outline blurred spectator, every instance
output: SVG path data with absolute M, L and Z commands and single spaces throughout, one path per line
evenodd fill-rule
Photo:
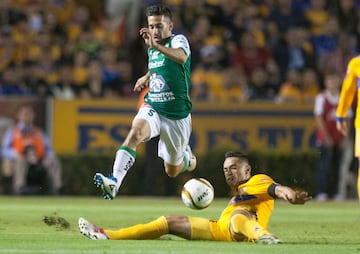
M 1 0 L 0 3 L 0 26 L 3 27 L 9 26 L 10 27 L 17 23 L 19 20 L 24 18 L 25 16 L 25 14 L 17 9 L 12 7 L 11 2 L 11 0 Z
M 258 47 L 256 39 L 251 32 L 245 32 L 240 39 L 239 47 L 232 56 L 231 62 L 233 67 L 237 67 L 244 70 L 247 78 L 250 78 L 254 70 L 259 67 L 267 68 L 270 64 L 275 64 L 270 51 L 266 48 L 262 48 Z
M 336 14 L 339 25 L 342 31 L 348 34 L 356 34 L 357 30 L 357 26 L 359 25 L 359 18 L 358 14 L 359 10 L 356 6 L 355 4 L 355 0 L 336 0 L 336 5 L 335 10 L 336 8 Z
M 206 17 L 206 16 L 204 4 L 204 1 L 183 0 L 182 9 L 181 14 L 180 14 L 183 25 L 184 28 L 188 31 L 192 31 L 192 30 L 200 18 Z
M 271 12 L 267 19 L 268 22 L 272 22 L 275 23 L 281 33 L 286 33 L 290 28 L 299 27 L 307 27 L 308 24 L 301 9 L 294 8 L 292 5 L 292 0 L 277 0 L 274 4 L 273 9 L 272 7 Z
M 112 92 L 113 96 L 119 96 L 121 91 L 121 74 L 119 66 L 118 57 L 118 53 L 115 48 L 111 47 L 107 47 L 103 49 L 102 49 L 100 53 L 100 59 L 102 67 L 103 85 L 104 83 L 105 90 Z
M 237 44 L 240 40 L 240 38 L 245 31 L 246 31 L 245 18 L 243 13 L 244 12 L 239 10 L 235 12 L 229 25 L 225 27 L 223 36 L 225 41 L 225 47 L 227 51 L 228 54 L 231 55 L 235 52 L 237 48 Z
M 12 64 L 2 71 L 0 79 L 0 95 L 3 96 L 26 96 L 30 95 L 30 91 L 21 81 L 20 83 L 21 79 L 20 73 L 18 74 L 16 73 L 14 64 Z
M 42 72 L 41 74 L 38 70 L 38 66 L 36 62 L 37 61 L 28 61 L 28 60 L 23 62 L 22 66 L 23 66 L 24 77 L 23 78 L 23 82 L 30 91 L 30 92 L 32 96 L 41 97 L 51 96 L 51 92 L 48 85 L 43 77 Z
M 249 100 L 256 100 L 273 101 L 275 98 L 277 93 L 276 88 L 272 87 L 270 83 L 268 83 L 268 75 L 265 69 L 261 67 L 257 67 L 252 73 L 251 77 L 250 78 L 249 87 L 250 93 Z
M 50 86 L 58 82 L 58 65 L 54 58 L 53 58 L 49 49 L 43 51 L 42 54 L 39 59 L 36 63 L 34 67 L 34 71 L 33 75 L 37 75 L 38 79 L 44 81 L 42 82 L 48 85 L 46 86 Z
M 15 58 L 15 47 L 11 37 L 11 30 L 10 30 L 6 27 L 2 27 L 0 31 L 0 71 L 3 71 Z
M 27 182 L 27 178 L 34 173 L 38 176 L 34 178 L 39 180 L 46 175 L 50 182 L 48 191 L 52 194 L 59 194 L 60 188 L 62 187 L 61 170 L 60 162 L 52 150 L 48 137 L 40 129 L 34 125 L 35 112 L 32 106 L 28 104 L 22 104 L 17 111 L 17 122 L 15 126 L 7 129 L 4 135 L 2 143 L 2 164 L 3 182 L 8 182 L 12 181 L 12 192 L 15 194 L 40 194 L 43 188 L 45 189 L 45 183 L 35 183 L 38 184 L 44 184 L 39 186 L 35 190 L 30 188 L 32 183 Z
M 29 30 L 34 32 L 38 32 L 39 31 L 43 28 L 44 22 L 44 18 L 42 12 L 42 8 L 41 4 L 37 3 L 32 3 L 34 4 L 28 5 L 26 6 L 25 10 L 27 18 Z
M 284 35 L 284 40 L 280 40 L 279 43 L 274 46 L 272 50 L 273 57 L 279 67 L 279 69 L 282 80 L 286 79 L 286 75 L 289 70 L 298 70 L 300 71 L 306 68 L 314 67 L 312 54 L 307 48 L 306 40 L 303 35 L 301 28 L 290 28 Z
M 223 71 L 221 86 L 218 92 L 218 96 L 221 102 L 244 102 L 248 101 L 250 92 L 248 83 L 246 78 L 243 72 L 239 72 L 237 68 L 228 68 Z
M 308 103 L 314 103 L 315 98 L 318 94 L 320 90 L 319 78 L 317 74 L 314 70 L 314 69 L 309 68 L 302 71 L 302 86 L 303 102 Z
M 62 57 L 61 46 L 54 41 L 52 36 L 49 31 L 45 30 L 40 30 L 42 31 L 38 31 L 37 35 L 32 42 L 28 42 L 26 48 L 26 52 L 24 52 L 25 56 L 25 60 L 34 61 L 38 61 L 41 57 L 44 52 L 48 51 L 53 59 L 56 61 L 60 59 Z
M 216 48 L 216 79 L 220 80 L 215 92 L 199 84 L 209 84 L 206 75 L 197 75 L 193 91 L 202 100 L 215 100 L 215 97 L 226 100 L 228 92 L 242 83 L 246 88 L 252 76 L 252 71 L 260 67 L 265 69 L 268 81 L 277 93 L 281 83 L 285 81 L 288 71 L 293 70 L 303 71 L 309 69 L 320 75 L 330 69 L 343 69 L 347 59 L 358 52 L 360 47 L 360 27 L 358 14 L 359 6 L 354 0 L 334 0 L 330 1 L 318 0 L 282 0 L 240 1 L 233 0 L 219 1 L 166 0 L 162 2 L 171 5 L 177 29 L 187 33 L 192 46 L 192 69 L 204 70 L 202 54 L 210 48 Z M 127 1 L 109 0 L 94 4 L 71 0 L 41 1 L 3 0 L 0 5 L 0 70 L 5 70 L 10 65 L 14 64 L 25 73 L 18 82 L 36 96 L 52 96 L 52 85 L 58 84 L 61 64 L 78 61 L 78 51 L 85 51 L 88 56 L 87 64 L 74 76 L 75 82 L 82 83 L 81 89 L 76 93 L 76 97 L 123 96 L 135 96 L 131 88 L 137 76 L 146 70 L 146 49 L 137 31 L 144 20 L 138 19 L 145 5 L 159 1 Z M 98 62 L 103 80 L 99 86 L 98 77 L 93 79 L 93 83 L 88 80 L 90 61 Z M 226 73 L 232 75 L 234 65 L 238 68 L 240 81 L 232 82 L 226 77 L 218 78 Z M 113 47 L 113 56 L 107 56 L 104 62 L 104 52 L 108 52 Z M 126 56 L 120 56 L 119 52 L 126 52 Z M 243 80 L 245 72 L 247 80 Z
M 127 44 L 131 44 L 134 39 L 138 36 L 138 28 L 140 27 L 141 5 L 141 0 L 120 0 L 122 1 L 114 0 L 107 0 L 106 9 L 106 15 L 111 18 L 113 22 L 112 26 L 118 29 L 121 34 L 121 42 Z
M 304 11 L 305 17 L 307 21 L 309 24 L 310 33 L 313 35 L 319 35 L 324 33 L 325 28 L 326 24 L 329 14 L 326 4 L 328 2 L 325 0 L 310 0 L 310 4 L 308 6 Z
M 122 39 L 117 29 L 112 26 L 112 21 L 109 17 L 105 17 L 99 20 L 94 24 L 92 29 L 94 38 L 97 43 L 99 43 L 99 48 L 103 45 L 108 45 L 114 47 L 121 47 L 121 39 Z
M 86 87 L 80 91 L 80 97 L 83 98 L 104 98 L 105 96 L 105 88 L 103 82 L 103 76 L 101 64 L 98 60 L 93 60 L 89 62 L 88 69 L 88 77 Z
M 136 96 L 136 92 L 135 94 L 133 90 L 134 83 L 133 85 L 132 74 L 133 72 L 132 67 L 129 60 L 127 56 L 122 56 L 124 57 L 119 56 L 118 64 L 120 75 L 120 79 L 119 86 L 120 88 L 118 92 L 119 96 L 134 97 Z
M 200 17 L 196 22 L 192 30 L 191 31 L 190 40 L 192 47 L 192 68 L 196 68 L 199 63 L 201 63 L 204 52 L 211 50 L 216 50 L 216 60 L 218 64 L 222 59 L 220 59 L 224 56 L 222 50 L 222 33 L 217 33 L 211 25 L 210 20 L 206 17 Z
M 89 27 L 85 27 L 84 29 L 80 31 L 78 35 L 76 40 L 69 43 L 68 47 L 70 52 L 67 52 L 73 57 L 77 52 L 82 51 L 86 52 L 86 55 L 87 53 L 89 59 L 95 59 L 97 58 L 99 53 L 103 46 L 93 32 Z
M 219 93 L 222 93 L 222 84 L 223 74 L 221 66 L 219 63 L 219 49 L 213 46 L 207 46 L 202 48 L 200 52 L 201 56 L 201 61 L 193 71 L 191 79 L 192 79 L 192 95 L 194 101 L 219 101 L 221 96 Z
M 254 36 L 256 40 L 256 44 L 259 48 L 263 48 L 267 47 L 266 43 L 265 28 L 264 21 L 262 18 L 258 17 L 254 17 L 248 22 L 248 26 L 247 31 L 248 31 Z
M 281 84 L 279 92 L 276 98 L 276 102 L 279 103 L 294 102 L 298 102 L 296 103 L 302 102 L 302 92 L 300 88 L 301 86 L 301 75 L 299 71 L 294 69 L 288 71 L 287 74 L 285 81 Z
M 266 67 L 267 77 L 267 81 L 271 87 L 272 87 L 275 92 L 275 94 L 278 94 L 282 80 L 281 78 L 279 66 L 275 63 L 274 63 Z
M 53 96 L 58 99 L 67 100 L 71 100 L 75 98 L 76 98 L 76 92 L 74 92 L 79 90 L 79 89 L 74 83 L 73 75 L 74 76 L 73 70 L 70 64 L 62 64 L 59 68 L 59 77 L 58 82 L 51 87 Z
M 74 55 L 72 69 L 72 73 L 73 81 L 75 92 L 78 96 L 80 90 L 82 90 L 86 84 L 88 80 L 88 69 L 89 57 L 86 51 L 82 50 L 80 50 L 74 53 Z
M 74 12 L 78 5 L 75 0 L 55 0 L 53 1 L 42 1 L 43 5 L 44 3 L 42 10 L 50 10 L 57 17 L 58 23 L 64 26 L 68 23 L 69 23 L 72 17 Z
M 52 40 L 57 45 L 63 45 L 66 41 L 67 40 L 65 28 L 60 22 L 59 17 L 52 11 L 48 9 L 45 9 L 43 15 L 44 15 L 43 28 L 42 30 L 46 31 L 51 34 Z
M 11 30 L 11 34 L 15 49 L 16 55 L 15 53 L 14 60 L 16 62 L 21 62 L 25 60 L 26 60 L 27 55 L 28 51 L 28 48 L 31 44 L 37 38 L 37 34 L 35 31 L 31 31 L 29 26 L 28 23 L 27 17 L 26 16 L 20 20 L 13 26 Z
M 336 110 L 339 99 L 341 82 L 341 78 L 335 73 L 330 74 L 326 74 L 324 78 L 324 83 L 325 87 L 324 91 L 317 96 L 315 101 L 314 108 L 315 121 L 317 130 L 316 139 L 316 144 L 319 150 L 318 164 L 316 174 L 316 201 L 326 201 L 331 194 L 335 198 L 341 198 L 336 196 L 338 192 L 339 173 L 340 164 L 342 157 L 342 151 L 344 147 L 344 140 L 343 136 L 336 128 Z
M 327 54 L 323 62 L 318 67 L 319 71 L 323 73 L 330 72 L 328 71 L 333 71 L 340 75 L 340 76 L 344 76 L 346 72 L 347 66 L 350 60 L 358 54 L 356 47 L 356 39 L 351 35 L 341 32 L 338 37 L 337 47 L 331 52 Z
M 284 40 L 284 34 L 279 31 L 278 27 L 275 23 L 271 22 L 265 22 L 264 26 L 265 26 L 266 44 L 269 49 L 273 49 L 276 45 L 280 44 L 280 40 Z
M 89 11 L 87 7 L 79 5 L 80 6 L 76 6 L 69 20 L 66 24 L 66 29 L 67 37 L 70 42 L 75 41 L 79 39 L 79 35 L 84 31 L 90 29 L 91 23 Z
M 316 67 L 319 68 L 319 67 L 324 65 L 324 62 L 328 54 L 329 54 L 335 50 L 337 46 L 338 41 L 339 29 L 339 24 L 337 19 L 333 16 L 329 16 L 328 20 L 327 20 L 325 29 L 323 33 L 316 35 L 311 36 L 311 41 L 313 45 L 315 55 L 316 63 Z

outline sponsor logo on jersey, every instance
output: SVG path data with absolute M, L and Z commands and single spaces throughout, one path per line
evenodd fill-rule
M 166 59 L 163 59 L 160 61 L 149 62 L 149 64 L 148 68 L 151 69 L 160 67 L 166 65 L 164 64 L 165 60 Z

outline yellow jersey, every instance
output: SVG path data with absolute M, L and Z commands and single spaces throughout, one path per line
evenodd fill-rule
M 351 59 L 348 65 L 346 74 L 344 79 L 342 85 L 339 101 L 336 114 L 336 121 L 344 121 L 348 114 L 350 108 L 353 102 L 357 90 L 357 96 L 360 96 L 360 55 Z M 360 129 L 360 108 L 358 105 L 357 107 L 355 121 L 355 127 Z
M 230 200 L 229 204 L 223 211 L 219 219 L 215 221 L 210 222 L 210 227 L 215 239 L 225 241 L 237 241 L 232 238 L 229 228 L 230 218 L 235 209 L 243 209 L 251 213 L 256 221 L 267 230 L 271 213 L 274 207 L 274 197 L 269 194 L 269 187 L 276 182 L 266 174 L 258 174 L 253 176 L 247 181 L 239 185 L 236 193 Z

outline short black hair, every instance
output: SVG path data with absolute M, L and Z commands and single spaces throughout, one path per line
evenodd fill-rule
M 172 14 L 170 9 L 166 6 L 161 4 L 156 4 L 158 5 L 152 5 L 148 7 L 147 8 L 145 14 L 146 12 L 146 17 L 153 16 L 159 16 L 163 15 L 171 19 L 172 21 Z
M 229 151 L 225 153 L 225 159 L 228 158 L 232 157 L 236 157 L 240 159 L 240 160 L 245 162 L 249 164 L 249 159 L 247 154 L 240 152 Z

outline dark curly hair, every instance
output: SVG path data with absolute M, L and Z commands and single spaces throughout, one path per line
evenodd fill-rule
M 152 5 L 148 7 L 147 8 L 145 14 L 146 12 L 146 17 L 153 16 L 159 16 L 163 15 L 171 19 L 172 21 L 172 15 L 171 11 L 167 6 L 159 4 L 155 5 Z
M 231 157 L 236 157 L 240 159 L 240 160 L 245 162 L 249 164 L 249 159 L 247 155 L 247 154 L 239 152 L 229 151 L 225 153 L 225 159 Z

